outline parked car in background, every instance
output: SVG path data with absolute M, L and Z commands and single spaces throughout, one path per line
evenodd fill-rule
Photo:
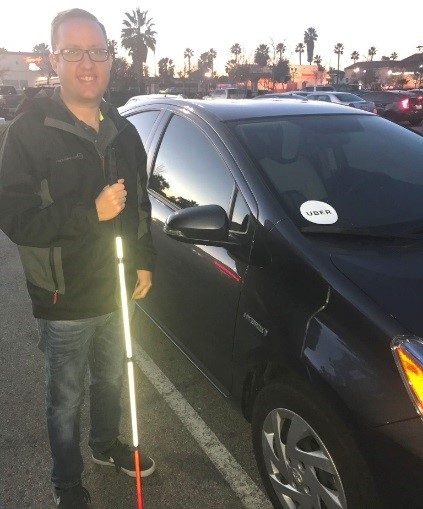
M 377 113 L 376 107 L 374 102 L 366 100 L 354 94 L 346 92 L 316 92 L 308 95 L 307 98 L 311 100 L 316 100 L 335 103 L 357 108 L 366 111 Z
M 293 92 L 283 92 L 277 93 L 274 92 L 254 97 L 254 99 L 267 99 L 271 98 L 276 99 L 274 98 L 281 99 L 297 99 L 304 100 L 306 96 L 302 95 L 297 94 L 299 93 Z
M 392 90 L 392 92 L 400 93 L 401 94 L 405 94 L 410 96 L 420 98 L 418 99 L 423 100 L 423 90 L 415 89 L 411 89 L 407 90 Z
M 336 89 L 331 85 L 318 85 L 314 86 L 308 86 L 304 87 L 299 91 L 304 92 L 312 92 L 329 91 L 333 91 Z
M 250 89 L 240 88 L 224 88 L 220 89 L 216 89 L 211 92 L 209 99 L 237 99 L 252 98 L 252 92 Z
M 423 316 L 421 312 L 423 239 L 422 204 L 423 174 L 423 138 L 414 132 L 364 111 L 326 102 L 285 100 L 201 101 L 145 97 L 119 110 L 138 130 L 147 152 L 148 190 L 152 208 L 152 235 L 158 252 L 154 290 L 140 304 L 148 317 L 180 348 L 223 395 L 235 397 L 252 427 L 255 456 L 268 495 L 276 509 L 307 507 L 330 509 L 421 508 L 423 462 Z
M 408 122 L 413 126 L 419 125 L 423 119 L 423 101 L 419 98 L 403 92 L 383 91 L 360 91 L 356 94 L 369 101 L 373 101 L 376 105 L 377 113 L 381 116 L 398 123 Z

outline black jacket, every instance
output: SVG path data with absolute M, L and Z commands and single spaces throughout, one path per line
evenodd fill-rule
M 120 215 L 121 219 L 128 292 L 133 290 L 136 280 L 136 269 L 152 270 L 154 254 L 150 230 L 151 208 L 146 189 L 146 153 L 135 127 L 118 113 L 117 109 L 103 101 L 100 111 L 112 121 L 113 134 L 103 156 L 96 148 L 95 144 L 78 129 L 75 118 L 64 105 L 48 97 L 35 97 L 26 104 L 24 109 L 8 127 L 0 149 L 0 227 L 18 247 L 27 282 L 35 317 L 53 320 L 72 320 L 102 315 L 117 309 L 119 296 L 114 236 L 114 221 L 99 222 L 94 201 L 106 184 L 110 184 L 108 163 L 110 151 L 116 152 L 118 178 L 124 178 L 127 195 L 126 207 Z

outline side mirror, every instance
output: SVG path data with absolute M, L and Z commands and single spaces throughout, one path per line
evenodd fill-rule
M 170 237 L 181 242 L 196 244 L 215 246 L 225 246 L 236 245 L 228 240 L 229 228 L 229 220 L 224 209 L 217 205 L 206 205 L 204 206 L 192 207 L 177 211 L 169 215 L 163 228 L 164 233 Z

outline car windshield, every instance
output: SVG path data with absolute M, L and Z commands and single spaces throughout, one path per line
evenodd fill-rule
M 342 102 L 363 102 L 363 99 L 360 97 L 356 95 L 348 93 L 342 93 L 338 94 L 335 94 L 336 98 Z
M 309 115 L 278 118 L 264 118 L 234 122 L 232 127 L 270 186 L 276 192 L 288 214 L 300 228 L 317 223 L 323 229 L 325 224 L 351 230 L 372 228 L 395 233 L 423 227 L 423 137 L 409 130 L 376 116 L 352 115 Z

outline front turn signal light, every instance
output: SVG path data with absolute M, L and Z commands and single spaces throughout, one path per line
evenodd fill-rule
M 423 416 L 423 340 L 413 336 L 399 336 L 394 339 L 392 343 L 392 349 L 396 362 L 404 383 L 419 413 Z

